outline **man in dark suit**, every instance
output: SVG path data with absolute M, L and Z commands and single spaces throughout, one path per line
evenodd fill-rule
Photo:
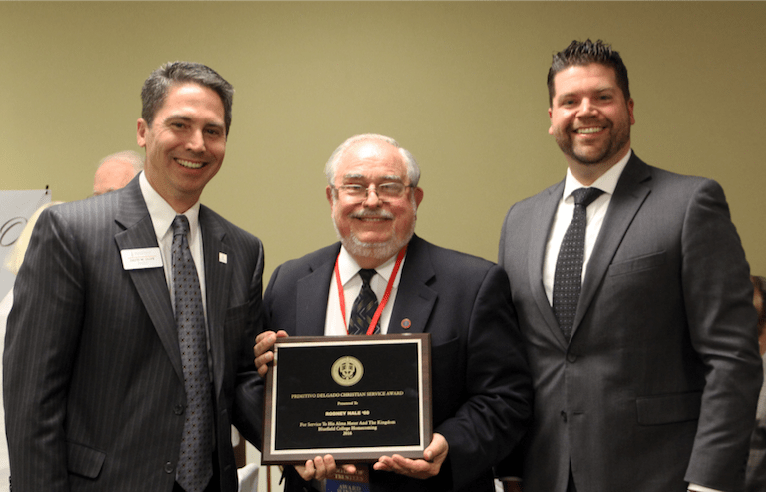
M 212 69 L 200 64 L 177 62 L 159 67 L 146 81 L 142 91 L 143 111 L 137 125 L 137 141 L 146 151 L 145 170 L 120 191 L 48 209 L 41 215 L 14 288 L 15 302 L 9 317 L 4 358 L 4 394 L 13 491 L 237 491 L 237 478 L 230 438 L 232 422 L 250 440 L 258 435 L 259 410 L 251 399 L 259 377 L 252 362 L 252 342 L 261 329 L 263 248 L 259 240 L 198 203 L 200 194 L 222 165 L 231 117 L 232 87 Z M 179 286 L 180 257 L 184 257 L 188 287 Z
M 674 174 L 645 164 L 630 149 L 630 126 L 635 122 L 625 66 L 608 44 L 577 41 L 555 56 L 549 75 L 551 133 L 561 148 L 569 165 L 566 180 L 510 208 L 503 227 L 499 258 L 509 277 L 536 389 L 534 419 L 523 458 L 524 492 L 611 492 L 619 490 L 646 492 L 674 492 L 685 490 L 741 491 L 749 438 L 761 376 L 748 267 L 721 188 L 711 180 Z M 585 187 L 600 189 L 591 204 L 574 205 L 573 190 Z M 575 253 L 575 229 L 585 234 Z
M 398 455 L 380 457 L 370 472 L 370 491 L 493 491 L 492 465 L 508 453 L 523 434 L 530 409 L 531 388 L 506 276 L 499 267 L 485 260 L 435 246 L 414 235 L 417 208 L 423 197 L 423 190 L 417 186 L 420 172 L 413 156 L 388 137 L 367 134 L 352 137 L 335 150 L 325 168 L 329 184 L 325 190 L 340 242 L 276 268 L 263 299 L 271 330 L 257 336 L 256 365 L 263 375 L 274 356 L 270 349 L 277 337 L 291 335 L 309 336 L 346 335 L 355 324 L 351 306 L 362 290 L 371 288 L 380 302 L 380 322 L 377 329 L 382 333 L 431 333 L 434 437 L 420 459 L 406 459 Z M 332 455 L 325 455 L 306 462 L 305 466 L 287 469 L 286 491 L 308 491 L 337 467 Z M 375 322 L 366 321 L 363 333 L 376 331 Z M 362 280 L 362 269 L 373 269 L 371 279 Z

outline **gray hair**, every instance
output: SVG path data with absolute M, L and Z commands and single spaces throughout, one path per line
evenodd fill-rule
M 417 187 L 420 176 L 420 169 L 413 155 L 408 151 L 400 146 L 396 140 L 390 137 L 378 134 L 368 133 L 353 136 L 349 138 L 336 148 L 325 165 L 324 172 L 330 185 L 334 185 L 336 170 L 346 150 L 354 144 L 363 141 L 381 141 L 389 144 L 397 148 L 407 169 L 407 173 L 410 183 L 413 187 Z
M 175 61 L 177 62 L 169 62 L 154 70 L 144 83 L 141 93 L 142 103 L 142 117 L 150 127 L 156 113 L 163 105 L 170 88 L 175 84 L 194 83 L 209 88 L 218 94 L 224 107 L 224 115 L 226 135 L 228 135 L 232 117 L 233 87 L 214 70 L 204 65 L 198 63 Z
M 108 155 L 99 162 L 97 169 L 106 162 L 112 160 L 117 160 L 126 162 L 132 165 L 136 175 L 144 168 L 144 158 L 137 152 L 131 150 L 127 150 Z

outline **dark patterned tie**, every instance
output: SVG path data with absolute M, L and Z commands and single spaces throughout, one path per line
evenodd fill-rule
M 562 242 L 556 265 L 553 293 L 553 309 L 562 331 L 566 339 L 570 339 L 576 310 L 580 292 L 584 250 L 584 242 L 586 226 L 586 207 L 604 192 L 596 188 L 579 188 L 573 192 L 575 204 L 572 220 Z
M 189 226 L 188 219 L 183 215 L 177 215 L 173 222 L 172 258 L 176 323 L 183 367 L 184 385 L 187 398 L 187 407 L 178 466 L 177 481 L 188 492 L 202 492 L 212 476 L 212 394 L 208 368 L 205 321 L 198 274 L 189 247 L 187 237 Z
M 354 303 L 352 308 L 348 331 L 350 335 L 362 335 L 366 334 L 378 307 L 378 300 L 370 285 L 370 281 L 376 272 L 374 269 L 360 269 L 359 274 L 362 279 L 363 283 L 361 290 Z M 380 331 L 379 322 L 373 333 L 377 335 Z

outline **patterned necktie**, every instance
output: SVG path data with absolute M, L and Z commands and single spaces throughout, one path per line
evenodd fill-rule
M 572 220 L 562 242 L 556 265 L 553 293 L 553 310 L 566 340 L 570 340 L 576 310 L 580 292 L 584 250 L 584 243 L 586 224 L 586 207 L 604 192 L 596 188 L 579 188 L 573 192 L 575 204 Z
M 176 323 L 183 367 L 184 385 L 187 398 L 187 406 L 176 480 L 188 492 L 202 492 L 212 476 L 212 394 L 208 368 L 205 321 L 198 274 L 188 244 L 189 221 L 184 215 L 177 215 L 173 222 L 172 260 L 175 304 Z
M 370 285 L 370 281 L 376 272 L 374 269 L 360 269 L 359 274 L 363 282 L 362 288 L 353 305 L 350 319 L 348 333 L 352 335 L 366 334 L 375 313 L 378 307 L 378 300 Z M 373 333 L 377 335 L 380 331 L 379 322 Z

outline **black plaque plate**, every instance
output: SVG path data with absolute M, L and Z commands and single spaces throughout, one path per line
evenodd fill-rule
M 397 454 L 410 458 L 421 458 L 432 437 L 431 381 L 430 366 L 430 334 L 393 335 L 318 337 L 295 337 L 279 338 L 274 347 L 275 360 L 266 377 L 264 425 L 262 455 L 262 464 L 300 464 L 319 455 L 332 454 L 338 463 L 376 462 L 380 456 Z

